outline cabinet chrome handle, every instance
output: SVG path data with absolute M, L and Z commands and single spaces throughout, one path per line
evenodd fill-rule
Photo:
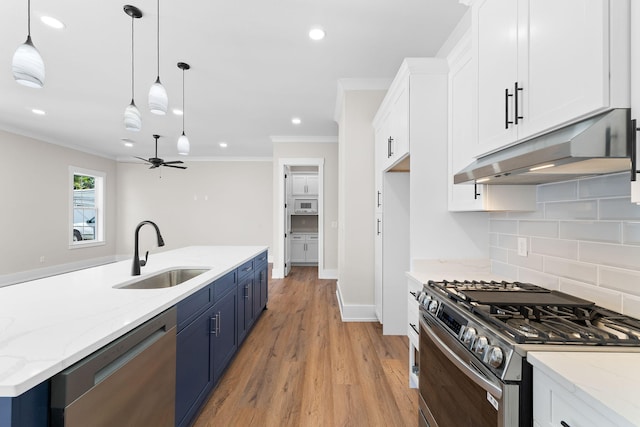
M 217 329 L 216 336 L 218 336 L 220 335 L 221 327 L 221 312 L 218 312 L 217 315 L 217 320 L 216 325 Z
M 243 298 L 248 299 L 249 297 L 249 285 L 247 285 L 249 284 L 245 285 L 244 289 L 245 291 L 243 295 Z
M 380 195 L 381 197 L 381 192 L 379 191 L 377 191 L 377 207 L 380 207 L 381 206 Z
M 513 97 L 513 94 L 509 94 L 509 91 L 507 87 L 505 90 L 505 129 L 508 129 L 510 124 L 514 124 L 512 123 L 514 122 L 509 120 L 509 97 Z
M 515 82 L 514 87 L 515 100 L 514 104 L 515 116 L 514 114 L 515 120 L 515 125 L 518 125 L 518 120 L 522 120 L 524 117 L 520 115 L 519 114 L 519 91 L 523 91 L 523 87 L 519 87 L 518 82 Z
M 377 231 L 377 235 L 380 235 L 381 233 L 380 227 L 381 223 L 381 220 L 379 219 L 377 219 L 377 225 L 376 229 Z
M 388 158 L 392 157 L 393 155 L 392 144 L 394 140 L 391 136 L 389 136 L 388 141 Z
M 211 324 L 210 333 L 211 334 L 217 336 L 218 334 L 218 319 L 216 314 L 215 316 L 210 318 L 211 323 L 212 322 L 216 322 Z

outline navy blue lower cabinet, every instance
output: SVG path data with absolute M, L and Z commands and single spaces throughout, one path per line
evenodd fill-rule
M 238 300 L 238 344 L 242 343 L 252 324 L 254 316 L 253 311 L 254 275 L 244 276 L 239 283 L 237 292 Z
M 259 286 L 259 292 L 260 290 L 258 301 L 259 299 L 258 309 L 256 310 L 255 317 L 258 317 L 259 312 L 264 309 L 267 305 L 268 301 L 268 264 L 264 264 L 256 270 L 256 275 L 255 279 Z
M 48 381 L 46 381 L 16 397 L 0 397 L 0 427 L 47 427 L 49 424 L 48 413 L 49 415 L 49 386 Z
M 228 364 L 237 351 L 238 346 L 236 330 L 237 320 L 237 292 L 234 290 L 215 303 L 213 310 L 214 333 L 212 339 L 213 366 L 214 376 L 214 384 L 217 383 Z
M 175 409 L 176 419 L 176 426 L 188 426 L 213 387 L 214 381 L 211 365 L 212 356 L 211 351 L 212 347 L 213 327 L 212 322 L 213 310 L 209 309 L 177 334 L 176 371 L 176 405 Z

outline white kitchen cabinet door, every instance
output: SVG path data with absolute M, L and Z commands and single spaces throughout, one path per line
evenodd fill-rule
M 471 154 L 476 155 L 490 151 L 515 141 L 517 137 L 515 125 L 507 123 L 510 119 L 507 108 L 513 109 L 513 96 L 509 96 L 518 77 L 518 0 L 483 0 L 474 5 L 473 15 L 475 52 L 477 64 L 477 98 L 478 148 Z
M 609 47 L 608 42 L 609 0 L 534 0 L 525 2 L 527 9 L 521 21 L 521 50 L 528 49 L 528 55 L 519 61 L 518 80 L 523 88 L 522 95 L 522 121 L 518 125 L 518 138 L 522 139 L 571 120 L 604 110 L 609 107 Z
M 309 235 L 307 239 L 306 246 L 306 262 L 313 263 L 317 263 L 319 258 L 318 240 L 317 235 L 313 236 Z
M 528 211 L 535 210 L 536 204 L 535 186 L 491 186 L 471 183 L 453 184 L 453 175 L 475 161 L 472 155 L 477 139 L 475 115 L 475 109 L 472 100 L 476 86 L 474 62 L 472 57 L 471 44 L 471 34 L 467 33 L 447 58 L 450 65 L 449 82 L 449 141 L 448 159 L 449 163 L 448 176 L 449 193 L 448 198 L 448 211 L 490 211 L 497 210 Z
M 383 255 L 382 232 L 382 213 L 378 212 L 375 216 L 374 243 L 374 294 L 375 312 L 379 322 L 383 324 Z
M 306 195 L 307 177 L 303 175 L 292 175 L 291 179 L 292 185 L 292 195 L 296 196 L 299 195 Z
M 374 183 L 375 187 L 374 202 L 374 211 L 377 214 L 382 212 L 383 196 L 382 180 L 383 172 L 387 154 L 387 140 L 389 132 L 388 129 L 389 122 L 387 113 L 387 117 L 383 118 L 380 127 L 375 130 L 374 151 Z
M 317 196 L 319 191 L 319 179 L 318 175 L 311 175 L 307 176 L 307 194 L 310 195 Z
M 306 240 L 304 236 L 296 235 L 291 235 L 290 242 L 291 263 L 302 263 L 306 262 L 306 253 L 305 249 L 306 245 Z
M 477 90 L 478 143 L 474 155 L 477 157 L 614 107 L 625 107 L 629 106 L 628 57 L 628 32 L 629 24 L 627 0 L 564 0 L 560 2 L 553 0 L 479 0 L 473 7 L 473 35 L 478 74 Z
M 406 82 L 401 87 L 391 107 L 390 122 L 390 139 L 388 142 L 388 147 L 387 158 L 384 165 L 385 170 L 391 168 L 394 164 L 408 156 L 410 151 L 409 130 L 409 103 L 410 81 L 410 76 L 405 78 Z

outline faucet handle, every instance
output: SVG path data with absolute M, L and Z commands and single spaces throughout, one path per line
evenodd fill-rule
M 145 255 L 145 259 L 144 260 L 140 260 L 140 265 L 141 267 L 146 265 L 148 259 L 149 251 L 146 251 Z

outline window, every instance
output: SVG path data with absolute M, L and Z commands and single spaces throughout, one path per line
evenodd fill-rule
M 71 206 L 70 223 L 71 227 L 70 236 L 70 246 L 75 247 L 91 246 L 104 243 L 104 186 L 105 174 L 101 172 L 86 170 L 72 167 L 70 168 Z

